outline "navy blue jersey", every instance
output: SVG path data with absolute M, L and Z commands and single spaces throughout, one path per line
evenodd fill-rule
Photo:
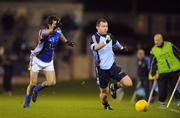
M 60 29 L 61 28 L 57 29 L 54 33 L 50 34 L 47 36 L 44 35 L 44 33 L 45 33 L 47 29 L 41 29 L 39 32 L 38 44 L 35 49 L 31 51 L 32 54 L 36 56 L 36 57 L 42 61 L 47 63 L 51 61 L 52 61 L 54 50 L 59 40 L 62 33 Z

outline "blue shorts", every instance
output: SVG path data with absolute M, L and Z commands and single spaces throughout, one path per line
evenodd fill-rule
M 101 88 L 107 88 L 111 78 L 115 80 L 119 81 L 127 75 L 125 72 L 123 72 L 121 68 L 114 63 L 110 69 L 108 70 L 104 70 L 99 68 L 101 67 L 96 67 L 96 75 L 97 83 L 100 87 Z

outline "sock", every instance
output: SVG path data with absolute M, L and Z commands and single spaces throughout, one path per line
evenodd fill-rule
M 108 102 L 107 101 L 105 102 L 101 103 L 106 107 L 110 106 Z
M 42 85 L 40 84 L 39 84 L 34 88 L 34 92 L 37 93 L 42 89 Z
M 30 95 L 26 95 L 25 100 L 25 104 L 28 105 L 29 105 L 31 98 L 31 96 Z

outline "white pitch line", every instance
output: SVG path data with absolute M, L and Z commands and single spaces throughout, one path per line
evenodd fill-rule
M 173 111 L 171 112 L 179 113 L 180 115 L 180 110 L 175 109 L 171 108 L 167 108 L 168 111 Z
M 157 108 L 160 109 L 165 110 L 173 112 L 180 114 L 180 110 L 175 109 L 171 108 Z

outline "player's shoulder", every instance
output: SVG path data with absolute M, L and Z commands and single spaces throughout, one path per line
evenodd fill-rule
M 92 37 L 99 38 L 102 36 L 96 32 L 96 33 L 93 34 Z
M 95 42 L 99 43 L 100 41 L 101 36 L 97 33 L 95 33 L 91 36 L 91 40 L 94 42 Z
M 40 36 L 41 35 L 45 33 L 47 30 L 47 28 L 40 28 L 39 31 Z
M 39 40 L 43 39 L 44 37 L 45 39 L 45 34 L 47 30 L 47 28 L 40 28 L 39 31 L 39 38 L 40 36 Z

